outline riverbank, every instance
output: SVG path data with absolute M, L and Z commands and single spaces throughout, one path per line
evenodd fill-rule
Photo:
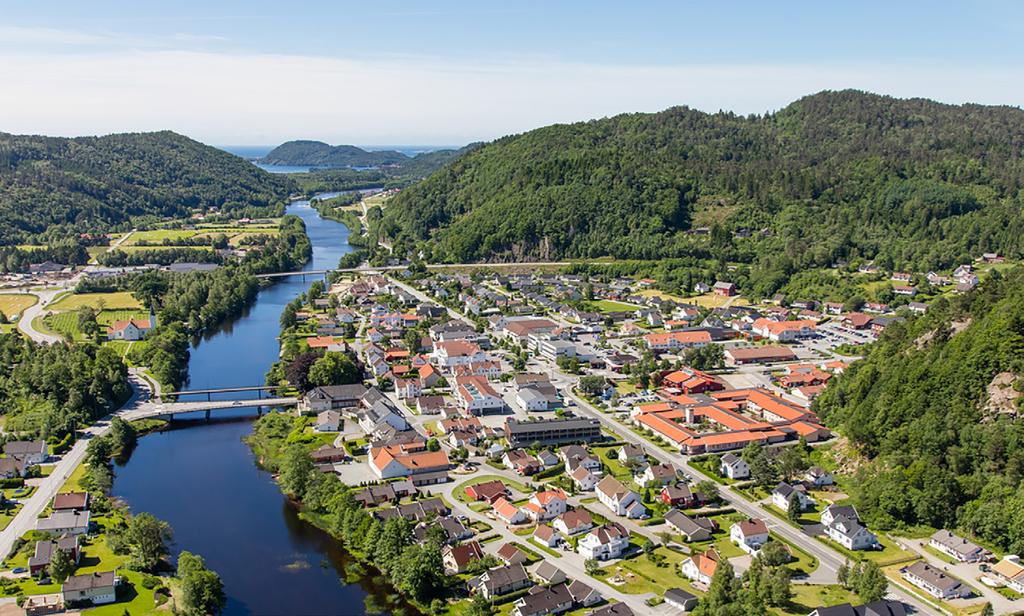
M 141 438 L 128 463 L 117 468 L 113 492 L 135 510 L 148 511 L 169 522 L 176 532 L 172 556 L 182 549 L 201 553 L 210 568 L 221 574 L 227 596 L 226 615 L 310 613 L 335 614 L 384 613 L 396 593 L 379 574 L 360 565 L 334 537 L 307 522 L 293 503 L 283 497 L 271 474 L 257 465 L 255 454 L 241 439 L 251 433 L 254 412 L 234 410 L 223 413 L 224 420 L 205 422 L 201 414 L 181 417 L 163 430 Z M 305 291 L 315 277 L 293 276 L 259 290 L 256 300 L 238 317 L 210 330 L 192 342 L 187 379 L 189 389 L 254 386 L 264 383 L 265 373 L 278 357 L 279 318 L 286 304 Z M 295 201 L 287 212 L 302 219 L 312 246 L 312 257 L 302 269 L 321 270 L 335 267 L 340 258 L 351 251 L 345 225 L 320 218 L 308 202 Z M 181 395 L 183 401 L 198 398 Z

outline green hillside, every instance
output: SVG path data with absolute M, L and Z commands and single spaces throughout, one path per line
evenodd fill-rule
M 827 424 L 838 429 L 870 462 L 860 467 L 855 497 L 861 513 L 878 528 L 923 525 L 961 529 L 1016 554 L 1024 549 L 1024 426 L 1020 392 L 1024 387 L 1024 268 L 1018 268 L 1003 276 L 996 274 L 972 294 L 936 301 L 925 315 L 905 323 L 891 325 L 867 356 L 834 381 L 816 401 L 816 407 Z
M 451 261 L 512 260 L 610 256 L 621 258 L 709 257 L 751 265 L 767 287 L 797 271 L 831 264 L 838 259 L 876 258 L 884 266 L 924 269 L 948 265 L 990 249 L 1019 256 L 1024 222 L 1020 214 L 1024 181 L 1024 111 L 1014 107 L 952 106 L 921 99 L 903 100 L 854 91 L 810 95 L 771 115 L 742 117 L 731 113 L 709 114 L 679 106 L 655 114 L 632 114 L 576 124 L 551 126 L 497 140 L 473 151 L 393 199 L 377 232 L 413 244 L 432 238 L 427 247 L 436 259 Z
M 104 230 L 140 215 L 183 216 L 192 208 L 214 206 L 243 215 L 280 214 L 292 186 L 291 180 L 264 172 L 243 159 L 170 131 L 151 133 L 122 134 L 99 137 L 65 138 L 0 134 L 0 228 L 5 229 L 0 244 L 26 243 L 29 238 L 45 241 L 89 231 Z

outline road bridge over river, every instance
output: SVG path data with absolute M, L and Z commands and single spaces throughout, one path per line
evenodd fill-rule
M 177 415 L 186 413 L 205 412 L 206 418 L 210 419 L 212 412 L 236 409 L 248 409 L 264 407 L 282 407 L 295 406 L 300 399 L 296 397 L 276 397 L 276 398 L 182 402 L 147 401 L 139 404 L 134 408 L 123 413 L 122 417 L 126 420 L 130 421 L 153 418 L 172 418 Z

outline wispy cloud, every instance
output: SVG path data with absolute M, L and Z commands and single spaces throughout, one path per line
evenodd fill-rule
M 0 45 L 93 45 L 109 43 L 108 37 L 91 33 L 42 27 L 0 26 Z
M 926 96 L 949 102 L 1013 103 L 1024 99 L 1024 68 L 897 65 L 872 66 L 733 64 L 723 65 L 629 66 L 554 62 L 535 59 L 472 62 L 419 58 L 357 59 L 150 48 L 89 50 L 71 53 L 48 50 L 0 47 L 0 102 L 2 131 L 59 134 L 87 134 L 172 128 L 211 143 L 271 143 L 298 137 L 357 143 L 449 143 L 491 138 L 556 122 L 571 122 L 632 111 L 653 111 L 679 104 L 711 111 L 726 109 L 742 113 L 759 113 L 775 109 L 803 95 L 824 89 L 859 88 L 901 96 Z

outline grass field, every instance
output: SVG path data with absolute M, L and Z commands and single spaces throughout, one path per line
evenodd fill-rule
M 851 592 L 838 585 L 815 585 L 793 584 L 791 588 L 793 593 L 790 604 L 783 608 L 772 608 L 769 613 L 781 616 L 802 616 L 812 612 L 816 608 L 823 605 L 835 605 L 843 603 L 858 604 L 856 596 Z
M 0 294 L 0 312 L 10 319 L 19 314 L 27 308 L 33 306 L 37 301 L 37 296 L 26 294 Z
M 631 304 L 609 300 L 594 300 L 587 302 L 587 306 L 592 310 L 604 313 L 619 312 L 632 312 L 641 307 Z
M 52 331 L 58 332 L 67 338 L 76 340 L 82 337 L 78 327 L 78 315 L 74 312 L 60 312 L 46 317 L 45 322 Z M 141 310 L 125 310 L 103 310 L 97 316 L 97 322 L 102 326 L 110 326 L 116 321 L 130 319 L 147 319 L 149 314 Z
M 664 558 L 660 564 L 653 562 L 645 555 L 640 555 L 611 564 L 606 564 L 601 568 L 605 575 L 597 574 L 618 591 L 628 594 L 637 594 L 652 593 L 660 596 L 665 589 L 675 587 L 682 588 L 699 596 L 703 594 L 690 585 L 689 581 L 678 573 L 679 564 L 686 558 L 684 555 L 664 547 L 657 547 L 654 553 Z M 625 580 L 625 584 L 617 584 L 607 581 L 618 576 Z
M 79 294 L 75 293 L 66 295 L 48 307 L 52 311 L 58 312 L 75 310 L 83 306 L 89 306 L 97 309 L 101 307 L 106 310 L 141 309 L 143 305 L 129 292 L 113 292 L 111 293 L 93 293 Z

